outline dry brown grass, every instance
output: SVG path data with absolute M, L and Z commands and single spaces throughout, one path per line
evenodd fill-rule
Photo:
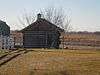
M 44 50 L 40 49 L 42 50 L 36 50 L 36 49 L 33 51 L 31 51 L 25 54 L 23 54 L 14 59 L 10 61 L 4 65 L 0 67 L 0 75 L 100 75 L 100 51 L 88 50 Z
M 0 57 L 9 53 L 9 51 L 7 50 L 0 50 Z

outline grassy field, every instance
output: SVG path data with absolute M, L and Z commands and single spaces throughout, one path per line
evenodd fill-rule
M 0 57 L 4 55 L 9 53 L 9 51 L 5 50 L 0 50 Z
M 44 49 L 46 50 L 41 49 L 41 50 L 36 49 L 34 50 L 29 51 L 26 53 L 24 53 L 13 59 L 0 67 L 0 75 L 100 75 L 100 51 L 98 50 L 99 51 L 93 50 L 48 50 Z

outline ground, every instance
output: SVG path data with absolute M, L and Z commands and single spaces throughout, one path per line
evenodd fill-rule
M 100 75 L 100 51 L 98 50 L 66 50 L 68 49 L 64 50 L 60 49 L 59 50 L 47 49 L 43 50 L 45 49 L 31 49 L 31 50 L 24 52 L 23 52 L 18 56 L 12 59 L 8 62 L 4 64 L 1 66 L 0 67 L 0 75 Z

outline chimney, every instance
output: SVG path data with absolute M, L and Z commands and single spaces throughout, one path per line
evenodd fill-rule
M 37 20 L 40 19 L 41 19 L 41 14 L 39 14 L 41 13 L 37 14 Z

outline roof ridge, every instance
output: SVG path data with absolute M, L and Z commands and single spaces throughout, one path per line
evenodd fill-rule
M 41 19 L 38 19 L 34 22 L 28 26 L 21 30 L 22 32 L 26 30 L 34 30 L 32 31 L 37 30 L 38 30 L 38 27 L 40 31 L 43 30 L 49 30 L 47 31 L 51 30 L 55 30 L 55 28 L 58 32 L 58 30 L 62 31 L 64 29 L 62 29 L 56 25 L 49 21 L 43 18 L 39 18 Z M 39 27 L 39 25 L 40 25 L 40 26 Z M 46 27 L 47 27 L 47 28 L 46 29 Z M 37 28 L 37 29 L 36 30 L 36 28 Z

